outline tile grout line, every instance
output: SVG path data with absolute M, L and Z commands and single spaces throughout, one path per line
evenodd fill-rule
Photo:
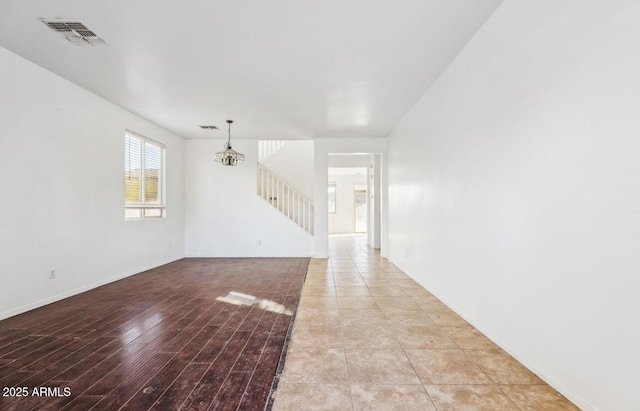
M 419 384 L 427 395 L 429 399 L 435 410 L 439 410 L 438 409 L 419 376 L 413 364 L 409 359 L 407 355 L 403 346 L 398 342 L 396 337 L 394 337 L 395 342 L 398 343 L 398 346 L 402 352 L 414 373 L 420 382 Z M 387 317 L 381 310 L 377 300 L 371 292 L 369 284 L 365 280 L 365 285 L 368 289 L 369 293 L 373 298 L 375 304 L 377 308 L 381 312 L 387 323 L 391 328 L 392 326 L 391 321 Z M 362 278 L 362 269 L 356 265 L 358 272 Z M 371 384 L 374 385 L 389 385 L 383 383 L 381 384 Z M 413 386 L 416 384 L 408 384 Z M 399 384 L 393 384 L 396 385 L 401 385 Z M 352 258 L 353 263 L 355 263 Z M 368 270 L 366 269 L 368 275 Z
M 345 364 L 347 375 L 347 379 L 349 391 L 349 400 L 351 405 L 351 409 L 354 410 L 353 394 L 351 378 L 351 374 L 349 370 L 349 362 L 347 358 L 346 347 L 344 339 L 344 335 L 342 325 L 342 317 L 340 313 L 339 301 L 338 300 L 335 273 L 332 267 L 332 277 L 334 281 L 334 290 L 336 294 L 336 305 L 338 308 L 338 317 L 339 327 L 342 345 Z M 328 257 L 331 258 L 331 253 Z

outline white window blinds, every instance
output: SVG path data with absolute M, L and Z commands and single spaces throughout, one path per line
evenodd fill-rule
M 159 143 L 129 131 L 125 135 L 125 219 L 156 218 L 165 218 L 165 184 L 164 180 L 165 168 L 165 146 Z

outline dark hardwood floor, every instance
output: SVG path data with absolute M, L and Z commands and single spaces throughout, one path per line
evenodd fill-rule
M 184 259 L 119 281 L 8 319 L 0 321 L 0 385 L 3 391 L 0 400 L 0 409 L 17 410 L 242 410 L 264 410 L 292 317 L 289 313 L 277 313 L 282 306 L 295 313 L 308 265 L 308 258 L 273 258 L 243 259 L 221 258 L 217 259 Z M 217 300 L 230 292 L 238 292 L 257 297 L 254 304 L 246 297 L 239 296 L 248 306 Z

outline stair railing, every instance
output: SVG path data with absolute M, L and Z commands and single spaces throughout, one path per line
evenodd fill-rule
M 258 195 L 307 232 L 313 236 L 314 231 L 314 204 L 308 199 L 295 189 L 260 163 L 258 163 L 258 185 L 257 189 Z

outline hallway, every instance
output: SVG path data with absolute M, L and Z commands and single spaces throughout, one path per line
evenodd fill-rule
M 573 410 L 577 408 L 452 311 L 431 294 L 366 245 L 366 235 L 330 237 L 330 259 L 312 259 L 302 293 L 284 369 L 277 390 L 273 410 L 410 410 Z

